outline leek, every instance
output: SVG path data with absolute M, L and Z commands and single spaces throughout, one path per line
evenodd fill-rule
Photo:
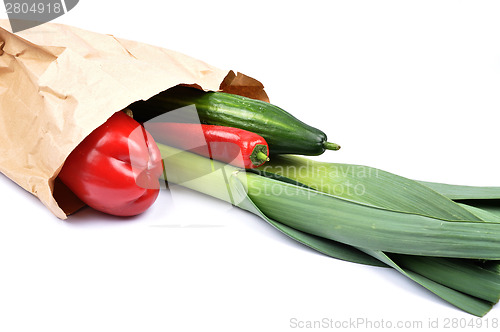
M 335 258 L 363 264 L 391 267 L 457 307 L 474 315 L 483 316 L 500 297 L 500 275 L 495 260 L 500 259 L 500 222 L 493 214 L 475 207 L 457 203 L 425 185 L 384 172 L 382 177 L 358 179 L 345 173 L 334 176 L 320 175 L 317 165 L 309 165 L 302 174 L 294 174 L 290 171 L 277 172 L 278 166 L 291 165 L 298 167 L 305 160 L 276 158 L 263 173 L 252 173 L 187 152 L 158 144 L 164 160 L 167 181 L 178 184 L 223 200 L 256 214 L 290 237 L 318 251 Z M 327 192 L 338 183 L 345 183 L 346 179 L 351 181 L 350 185 L 362 184 L 365 192 Z M 492 268 L 486 268 L 476 263 L 480 260 L 490 260 Z M 320 164 L 324 167 L 333 167 L 334 164 Z

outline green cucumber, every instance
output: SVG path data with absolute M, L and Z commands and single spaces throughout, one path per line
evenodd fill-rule
M 260 135 L 265 139 L 269 146 L 270 154 L 280 154 L 321 155 L 326 149 L 337 150 L 341 147 L 336 144 L 328 142 L 326 134 L 320 130 L 306 124 L 296 118 L 284 110 L 269 103 L 237 95 L 220 92 L 206 92 L 193 88 L 177 86 L 155 96 L 145 102 L 138 102 L 131 105 L 133 111 L 141 110 L 134 113 L 134 118 L 143 122 L 150 119 L 159 114 L 186 106 L 195 104 L 201 123 L 221 126 L 234 127 L 250 131 Z

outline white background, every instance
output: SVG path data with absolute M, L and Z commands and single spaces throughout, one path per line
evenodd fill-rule
M 169 48 L 201 59 L 220 68 L 237 70 L 263 81 L 272 102 L 328 134 L 331 141 L 342 144 L 342 151 L 325 153 L 321 160 L 369 165 L 415 179 L 461 184 L 500 186 L 498 147 L 500 140 L 498 128 L 500 104 L 500 6 L 498 1 L 251 1 L 156 1 L 120 2 L 84 0 L 57 22 Z M 374 321 L 422 321 L 425 327 L 429 320 L 452 318 L 473 319 L 392 270 L 363 266 L 331 259 L 291 242 L 257 217 L 186 189 L 162 194 L 153 208 L 137 218 L 122 220 L 86 210 L 65 221 L 55 218 L 33 197 L 2 175 L 0 179 L 0 331 L 293 331 L 289 320 L 352 319 L 365 318 Z M 496 306 L 482 321 L 500 319 L 500 309 Z

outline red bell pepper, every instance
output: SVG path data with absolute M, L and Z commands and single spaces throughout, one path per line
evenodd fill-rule
M 195 153 L 239 167 L 250 169 L 257 167 L 268 161 L 269 150 L 268 145 L 264 138 L 259 135 L 249 131 L 237 128 L 213 125 L 186 123 L 152 122 L 146 122 L 144 125 L 146 128 L 158 142 Z
M 121 111 L 116 113 L 84 139 L 67 158 L 58 176 L 65 185 L 85 203 L 95 209 L 110 214 L 120 216 L 130 216 L 142 213 L 153 204 L 159 193 L 159 179 L 162 173 L 162 159 L 158 148 L 151 135 L 136 121 Z

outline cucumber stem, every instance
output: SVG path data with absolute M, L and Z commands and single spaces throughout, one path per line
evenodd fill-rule
M 341 147 L 341 146 L 335 143 L 329 142 L 323 142 L 323 147 L 328 150 L 335 150 L 335 151 L 340 149 Z
M 256 156 L 258 160 L 262 161 L 263 162 L 268 161 L 270 160 L 268 156 L 264 153 L 261 151 L 259 151 Z

